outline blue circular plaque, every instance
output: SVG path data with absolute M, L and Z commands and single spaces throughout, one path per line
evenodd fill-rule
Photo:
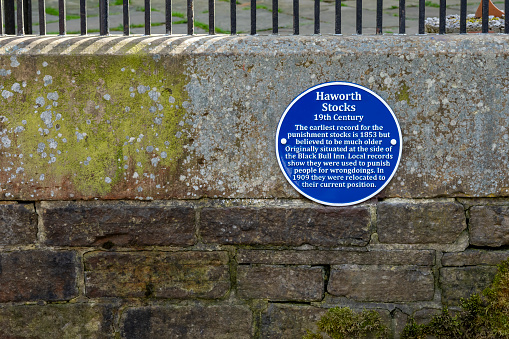
M 399 124 L 392 110 L 382 98 L 372 91 L 360 85 L 344 82 L 329 82 L 312 87 L 295 98 L 287 108 L 281 118 L 276 133 L 276 154 L 281 169 L 286 178 L 297 191 L 308 198 L 322 204 L 334 206 L 345 206 L 360 203 L 378 194 L 390 181 L 394 175 L 399 164 L 402 150 L 402 138 Z

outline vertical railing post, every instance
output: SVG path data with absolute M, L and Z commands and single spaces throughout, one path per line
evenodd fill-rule
M 30 0 L 23 0 L 24 23 L 24 25 L 25 34 L 33 34 L 32 23 L 32 1 Z
M 439 34 L 445 34 L 446 32 L 446 0 L 440 0 L 439 17 Z
M 278 0 L 273 0 L 272 3 L 272 34 L 276 35 L 278 34 L 279 18 L 278 19 L 279 9 Z
M 149 0 L 145 0 L 144 4 L 145 10 L 145 14 L 144 16 L 145 20 L 145 35 L 150 35 L 151 33 L 151 1 Z
M 482 33 L 488 33 L 489 29 L 489 1 L 487 0 L 482 0 Z
M 39 25 L 40 35 L 45 35 L 46 33 L 46 23 L 45 4 L 45 0 L 39 0 L 39 4 L 38 8 L 39 12 Z
M 320 34 L 320 0 L 314 0 L 314 34 Z
M 172 0 L 165 0 L 165 15 L 166 33 L 167 35 L 171 35 L 172 33 Z
M 193 35 L 194 33 L 194 1 L 192 0 L 187 0 L 187 34 L 189 35 Z
M 80 0 L 80 34 L 82 35 L 86 35 L 87 33 L 87 13 L 86 0 Z
M 362 33 L 362 0 L 357 0 L 356 3 L 356 34 L 361 35 Z
M 299 35 L 299 24 L 300 26 L 299 19 L 299 0 L 293 0 L 293 34 L 295 35 Z
M 256 0 L 251 0 L 250 16 L 251 24 L 250 34 L 252 35 L 256 35 Z
M 23 6 L 23 0 L 17 0 L 17 8 L 16 12 L 17 18 L 17 35 L 19 36 L 23 36 L 24 34 L 24 22 L 23 13 L 24 15 Z
M 419 0 L 419 9 L 418 28 L 418 34 L 425 34 L 425 0 Z
M 236 35 L 237 33 L 236 13 L 236 0 L 230 0 L 230 11 L 231 35 Z
M 465 34 L 466 32 L 466 24 L 467 6 L 467 0 L 461 0 L 460 5 L 460 34 Z
M 209 0 L 209 6 L 208 4 L 209 10 L 209 33 L 210 35 L 214 35 L 215 33 L 215 1 L 213 0 Z
M 15 11 L 14 0 L 4 0 L 4 4 L 5 30 L 5 34 L 12 35 L 16 34 L 15 31 Z
M 59 35 L 65 35 L 66 33 L 66 13 L 65 0 L 58 0 L 59 16 Z
M 400 0 L 399 3 L 399 34 L 405 34 L 406 32 L 406 26 L 405 28 L 406 22 L 406 7 L 405 0 Z
M 383 14 L 383 0 L 377 0 L 376 17 L 376 34 L 383 34 L 383 24 L 382 20 Z
M 335 0 L 335 33 L 336 35 L 340 35 L 341 33 L 341 0 Z

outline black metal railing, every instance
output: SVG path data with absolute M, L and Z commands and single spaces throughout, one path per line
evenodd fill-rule
M 33 34 L 32 9 L 32 0 L 5 0 L 0 2 L 0 19 L 4 24 L 0 26 L 0 35 L 18 35 Z M 99 0 L 99 35 L 110 35 L 109 12 L 109 0 Z M 342 0 L 334 0 L 334 31 L 325 33 L 342 34 Z M 66 0 L 58 0 L 58 35 L 66 35 Z M 363 35 L 363 8 L 362 0 L 355 0 L 355 34 Z M 46 35 L 46 9 L 45 0 L 38 0 L 38 17 L 39 35 Z M 80 35 L 87 35 L 87 5 L 86 0 L 79 0 Z M 123 0 L 122 8 L 123 24 L 123 34 L 127 36 L 131 34 L 130 29 L 130 10 L 129 0 Z M 195 5 L 194 0 L 187 0 L 187 34 L 193 35 L 195 26 L 194 17 Z M 425 34 L 426 0 L 418 0 L 418 34 Z M 406 5 L 405 0 L 399 0 L 398 12 L 399 34 L 406 34 Z M 212 35 L 216 34 L 215 15 L 215 0 L 208 0 L 208 34 Z M 228 0 L 230 4 L 230 35 L 237 35 L 237 0 Z M 165 33 L 169 35 L 174 34 L 172 27 L 172 0 L 165 0 Z M 376 0 L 376 19 L 375 34 L 383 34 L 383 0 Z M 144 35 L 151 35 L 151 0 L 144 0 Z M 257 0 L 250 0 L 250 35 L 257 35 Z M 460 21 L 459 34 L 467 33 L 467 0 L 460 0 Z M 446 34 L 446 0 L 439 0 L 439 34 Z M 482 33 L 489 33 L 489 0 L 481 0 L 482 6 Z M 279 34 L 279 11 L 278 0 L 272 0 L 272 34 Z M 293 34 L 300 35 L 299 0 L 293 0 Z M 314 0 L 314 34 L 321 34 L 320 10 L 321 0 Z M 509 34 L 509 16 L 505 16 L 503 33 Z M 505 8 L 509 10 L 509 0 L 504 0 Z

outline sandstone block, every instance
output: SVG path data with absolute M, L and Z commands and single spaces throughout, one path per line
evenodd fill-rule
M 466 219 L 463 207 L 461 204 L 454 202 L 431 202 L 421 203 L 391 202 L 379 202 L 377 212 L 377 229 L 380 242 L 385 243 L 420 244 L 434 243 L 443 244 L 454 243 L 462 231 L 466 229 Z
M 208 339 L 245 339 L 252 338 L 252 314 L 249 308 L 243 306 L 227 305 L 207 306 L 198 305 L 194 306 L 143 307 L 126 309 L 121 320 L 121 337 L 127 339 L 137 339 L 141 338 L 162 339 L 172 338 L 193 339 L 199 338 Z
M 245 207 L 210 208 L 202 209 L 200 227 L 203 241 L 208 243 L 231 244 L 263 244 L 298 246 L 304 244 L 329 247 L 340 245 L 351 245 L 362 246 L 368 243 L 370 236 L 369 230 L 370 220 L 369 208 L 365 206 L 351 207 L 294 207 L 286 208 L 264 207 Z
M 509 206 L 473 206 L 470 210 L 470 218 L 469 222 L 470 230 L 470 242 L 472 245 L 481 246 L 498 247 L 509 244 Z
M 193 245 L 195 241 L 195 233 L 194 228 L 195 216 L 194 207 L 184 205 L 160 202 L 143 203 L 131 202 L 41 202 L 41 212 L 47 245 L 56 246 L 98 246 L 105 245 L 110 247 L 114 245 L 123 246 L 162 246 L 173 245 L 182 246 Z
M 35 243 L 37 236 L 37 216 L 33 204 L 1 203 L 0 204 L 0 245 L 26 245 Z
M 490 265 L 495 266 L 499 264 L 503 261 L 509 258 L 509 251 L 496 251 L 474 250 L 467 250 L 463 252 L 448 253 L 444 253 L 441 261 L 443 266 L 465 266 L 486 265 Z
M 266 312 L 262 314 L 262 318 L 261 337 L 268 339 L 288 339 L 301 338 L 305 335 L 307 330 L 315 331 L 317 330 L 316 323 L 327 311 L 328 309 L 309 306 L 300 306 L 280 304 L 270 304 Z
M 482 292 L 482 290 L 490 285 L 497 271 L 497 266 L 469 266 L 467 267 L 444 267 L 440 269 L 440 285 L 442 289 L 442 303 L 446 305 L 459 305 L 461 298 L 468 298 L 473 294 Z
M 274 264 L 297 265 L 336 265 L 340 264 L 377 265 L 405 265 L 432 266 L 434 263 L 434 251 L 428 250 L 388 250 L 358 251 L 332 250 L 251 250 L 239 249 L 236 257 L 238 263 L 255 264 Z
M 328 292 L 333 295 L 346 297 L 361 301 L 392 302 L 421 301 L 432 300 L 434 293 L 434 281 L 433 274 L 430 268 L 415 266 L 388 266 L 354 265 L 346 264 L 332 267 L 331 274 L 328 286 Z
M 274 301 L 318 301 L 322 299 L 324 290 L 323 275 L 324 273 L 322 267 L 301 267 L 261 266 L 239 265 L 237 272 L 237 281 L 238 293 L 241 298 L 252 299 L 268 299 Z
M 21 306 L 7 306 L 0 309 L 0 337 L 8 339 L 13 338 L 50 338 L 73 339 L 79 338 L 102 339 L 112 338 L 114 334 L 113 324 L 114 320 L 112 309 L 108 306 L 79 304 L 53 304 L 42 306 L 37 305 Z
M 51 251 L 32 250 L 28 251 L 18 251 L 0 254 L 0 302 L 4 302 L 35 301 L 39 300 L 50 301 L 69 300 L 77 296 L 78 290 L 77 288 L 76 273 L 78 265 L 78 261 L 75 253 L 70 251 Z
M 187 298 L 204 298 L 211 299 L 220 298 L 226 294 L 230 287 L 230 280 L 228 266 L 228 254 L 222 251 L 212 252 L 185 251 L 187 252 L 97 252 L 85 255 L 86 294 L 90 297 L 148 297 L 182 299 Z

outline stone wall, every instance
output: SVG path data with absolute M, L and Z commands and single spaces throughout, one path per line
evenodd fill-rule
M 153 37 L 136 38 L 108 37 L 0 38 L 0 260 L 0 338 L 299 338 L 331 306 L 377 310 L 396 338 L 410 315 L 423 322 L 446 305 L 454 310 L 461 298 L 480 291 L 493 279 L 497 264 L 509 257 L 508 141 L 509 115 L 509 40 L 506 36 L 276 37 Z M 274 155 L 274 135 L 279 117 L 294 97 L 310 86 L 332 80 L 355 82 L 373 89 L 391 105 L 402 127 L 404 146 L 400 168 L 390 185 L 379 196 L 359 205 L 347 207 L 325 207 L 301 198 L 282 177 Z

